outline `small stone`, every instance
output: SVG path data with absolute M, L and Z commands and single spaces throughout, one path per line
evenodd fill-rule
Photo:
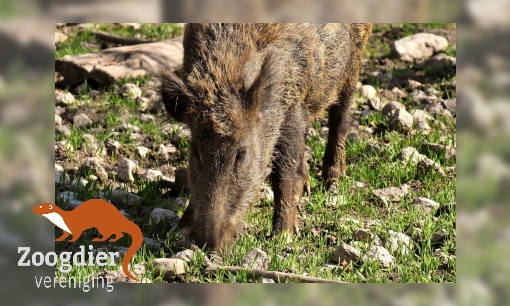
M 122 125 L 118 127 L 118 130 L 122 132 L 123 131 L 131 132 L 136 133 L 138 133 L 142 130 L 140 128 L 134 125 L 130 124 L 123 123 Z
M 448 117 L 452 117 L 452 115 L 449 110 L 445 109 L 441 109 L 437 114 L 436 112 L 436 117 L 439 116 Z
M 410 62 L 427 57 L 429 57 L 436 53 L 446 50 L 448 46 L 448 41 L 446 38 L 430 33 L 417 33 L 400 39 L 393 42 L 390 49 L 390 56 L 401 60 Z
M 134 181 L 133 172 L 136 172 L 138 169 L 138 163 L 129 159 L 123 158 L 117 161 L 117 172 L 116 179 L 121 182 L 132 182 Z
M 187 266 L 186 262 L 180 259 L 172 258 L 153 258 L 153 265 L 156 278 L 157 277 L 162 274 L 164 280 L 170 280 L 177 275 L 183 274 L 187 271 Z
M 262 283 L 274 283 L 276 282 L 272 279 L 268 278 L 263 278 Z
M 415 133 L 422 133 L 423 135 L 427 135 L 429 134 L 431 129 L 428 123 L 426 122 L 420 122 L 416 124 L 414 129 Z
M 182 260 L 189 264 L 193 259 L 195 255 L 195 251 L 194 251 L 190 249 L 185 249 L 187 250 L 184 250 L 175 254 L 175 255 L 171 257 L 174 258 Z
M 431 239 L 431 243 L 441 243 L 445 241 L 448 235 L 448 234 L 447 230 L 443 229 L 441 229 L 441 230 L 433 234 L 433 235 Z
M 66 137 L 70 137 L 71 133 L 70 129 L 67 126 L 63 125 L 58 125 L 56 126 L 55 127 L 55 134 L 58 135 L 64 135 Z
M 102 178 L 102 179 L 106 179 L 107 177 L 107 173 L 103 167 L 99 162 L 100 162 L 100 158 L 94 157 L 89 157 L 85 158 L 84 162 L 81 167 L 83 172 L 88 173 L 92 173 L 92 174 Z
M 366 261 L 370 260 L 378 262 L 381 267 L 383 268 L 387 268 L 393 263 L 395 259 L 384 247 L 378 246 L 372 246 L 366 253 L 363 257 L 363 260 Z
M 352 262 L 355 264 L 359 262 L 361 255 L 360 251 L 354 247 L 348 244 L 343 243 L 339 247 L 338 246 L 332 255 L 331 260 L 331 261 L 337 264 L 341 263 L 345 260 L 346 263 L 348 264 Z
M 57 148 L 60 150 L 71 153 L 72 152 L 74 151 L 74 148 L 71 142 L 67 140 L 63 140 L 61 141 L 56 143 Z
M 74 96 L 70 93 L 69 92 L 65 93 L 57 92 L 55 98 L 56 103 L 63 105 L 67 105 L 73 103 L 75 100 Z
M 399 157 L 399 158 L 404 165 L 408 165 L 406 164 L 411 163 L 415 164 L 424 159 L 427 158 L 425 155 L 419 153 L 418 150 L 413 147 L 406 147 L 400 152 Z
M 435 210 L 439 208 L 440 204 L 427 198 L 422 197 L 418 197 L 413 200 L 413 204 L 416 209 L 416 210 L 420 210 L 424 212 L 429 213 L 433 210 Z
M 67 40 L 68 38 L 69 37 L 65 34 L 61 32 L 57 32 L 56 30 L 55 35 L 55 45 L 57 45 Z
M 430 103 L 426 105 L 425 106 L 425 110 L 430 114 L 434 115 L 440 112 L 443 108 L 442 104 L 438 103 Z
M 119 92 L 121 95 L 128 96 L 135 99 L 136 98 L 141 96 L 142 94 L 141 89 L 136 85 L 131 83 L 127 83 L 120 87 Z
M 383 107 L 384 106 L 380 98 L 379 97 L 376 97 L 369 99 L 368 102 L 369 107 L 373 110 L 380 111 Z
M 178 197 L 174 199 L 173 204 L 172 210 L 175 211 L 176 211 L 182 208 L 187 208 L 188 204 L 189 204 L 189 200 L 186 198 L 182 197 Z
M 386 239 L 385 243 L 385 247 L 391 252 L 396 253 L 394 252 L 400 251 L 399 254 L 405 255 L 409 254 L 412 239 L 408 236 L 402 233 L 391 231 L 390 229 L 389 234 L 390 237 Z
M 410 111 L 410 113 L 413 117 L 414 121 L 421 122 L 425 122 L 428 120 L 433 120 L 434 118 L 425 111 L 420 109 L 414 109 Z
M 440 53 L 428 59 L 423 65 L 423 66 L 427 68 L 431 68 L 435 70 L 443 70 L 449 67 L 457 66 L 456 65 L 456 58 L 454 57 L 449 56 L 443 53 Z
M 140 156 L 141 158 L 145 158 L 147 155 L 149 151 L 149 149 L 143 146 L 138 146 L 137 148 L 136 146 L 136 151 L 139 157 Z
M 414 80 L 408 79 L 407 82 L 407 87 L 412 90 L 415 90 L 422 86 L 422 83 L 419 82 Z
M 141 177 L 146 180 L 151 181 L 158 181 L 159 179 L 163 177 L 163 175 L 160 171 L 151 169 L 147 169 L 142 175 Z
M 124 190 L 116 189 L 111 192 L 111 200 L 113 203 L 126 204 L 130 205 L 141 202 L 141 197 L 137 195 Z
M 389 126 L 394 130 L 410 130 L 413 124 L 413 116 L 403 109 L 398 109 L 390 113 Z
M 269 266 L 270 260 L 267 254 L 262 250 L 258 248 L 253 248 L 250 252 L 246 254 L 242 261 L 242 267 L 250 269 L 260 269 L 267 270 Z
M 119 142 L 110 138 L 107 138 L 104 143 L 107 150 L 108 151 L 117 155 L 119 154 L 120 144 Z
M 75 180 L 71 181 L 71 185 L 74 186 L 86 186 L 88 183 L 88 181 L 82 178 L 80 179 L 73 179 Z
M 427 87 L 429 88 L 425 89 L 425 94 L 430 95 L 438 95 L 439 93 L 439 91 L 432 87 Z
M 166 144 L 166 151 L 170 154 L 176 153 L 178 151 L 177 147 L 172 144 L 168 144 L 167 146 Z
M 148 114 L 142 114 L 140 117 L 140 121 L 145 123 L 153 121 L 152 122 L 156 121 L 155 120 L 155 119 L 154 115 Z
M 78 114 L 73 117 L 73 125 L 76 127 L 87 127 L 91 125 L 92 125 L 93 122 L 87 115 L 83 114 Z
M 369 85 L 363 85 L 360 90 L 360 93 L 362 97 L 368 100 L 369 99 L 376 97 L 377 93 L 376 89 L 373 86 Z
M 159 208 L 155 208 L 151 213 L 151 218 L 149 221 L 149 225 L 156 224 L 165 223 L 171 227 L 173 227 L 179 220 L 178 216 L 172 211 L 167 209 Z
M 55 114 L 55 125 L 60 126 L 62 125 L 62 119 L 59 115 Z
M 399 202 L 404 196 L 408 194 L 409 190 L 409 185 L 405 184 L 399 187 L 390 187 L 383 189 L 379 189 L 371 191 L 373 195 L 386 205 L 388 205 L 388 202 Z
M 405 109 L 405 107 L 399 102 L 395 101 L 391 101 L 383 106 L 381 110 L 381 113 L 383 117 L 389 117 L 391 112 L 392 114 L 393 112 L 393 111 L 400 109 Z
M 377 235 L 372 234 L 370 231 L 363 229 L 357 229 L 353 234 L 353 240 L 355 241 L 359 241 L 373 245 L 381 245 L 382 243 L 380 239 Z
M 426 175 L 431 172 L 436 172 L 442 175 L 443 176 L 445 176 L 445 173 L 441 166 L 432 160 L 427 158 L 419 162 L 417 166 L 417 177 L 420 178 L 424 177 Z
M 443 152 L 445 152 L 445 157 L 446 159 L 450 159 L 454 157 L 456 157 L 456 149 L 452 148 L 451 146 L 447 146 L 439 144 L 431 143 L 426 142 L 421 145 L 421 149 L 427 154 L 428 153 L 432 153 L 439 154 Z
M 58 106 L 56 106 L 55 109 L 55 114 L 59 116 L 63 115 L 66 111 L 66 109 L 62 107 Z
M 444 107 L 449 110 L 451 114 L 455 116 L 456 114 L 456 98 L 454 98 L 452 99 L 443 100 L 442 102 Z
M 143 241 L 149 250 L 157 250 L 161 248 L 162 244 L 159 242 L 151 238 L 145 237 L 144 236 Z
M 156 149 L 157 154 L 158 154 L 164 158 L 166 160 L 170 159 L 166 148 L 163 144 L 160 144 Z
M 140 134 L 136 133 L 131 133 L 129 137 L 131 141 L 132 140 L 134 141 L 138 141 L 143 137 Z
M 274 199 L 274 193 L 270 187 L 264 184 L 261 189 L 261 199 L 263 199 L 272 202 Z
M 190 130 L 182 130 L 180 131 L 172 137 L 171 142 L 173 144 L 177 146 L 179 146 L 182 140 L 183 139 L 187 141 L 189 141 L 191 136 L 191 133 L 188 131 Z

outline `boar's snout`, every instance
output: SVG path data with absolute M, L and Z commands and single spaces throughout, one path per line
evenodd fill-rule
M 180 230 L 200 248 L 204 247 L 210 251 L 225 253 L 229 253 L 237 240 L 239 232 L 239 224 L 227 216 L 220 216 L 217 211 L 200 215 L 200 212 L 189 217 L 186 216 L 187 210 L 179 224 Z M 190 203 L 191 208 L 192 203 Z

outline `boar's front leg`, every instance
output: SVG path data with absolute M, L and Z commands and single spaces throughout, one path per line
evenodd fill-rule
M 349 113 L 350 103 L 354 93 L 355 87 L 351 88 L 345 88 L 341 93 L 337 103 L 331 106 L 328 111 L 328 121 L 329 129 L 326 150 L 323 159 L 323 164 L 322 175 L 324 187 L 328 190 L 336 183 L 339 177 L 346 174 L 346 160 L 345 143 L 348 131 L 349 131 Z
M 299 231 L 298 224 L 298 205 L 308 180 L 308 175 L 307 164 L 304 162 L 305 158 L 305 141 L 304 134 L 306 123 L 305 116 L 301 110 L 297 109 L 287 116 L 284 124 L 281 129 L 281 135 L 275 147 L 276 158 L 273 162 L 273 168 L 271 174 L 272 187 L 274 194 L 274 209 L 272 234 L 273 236 L 279 233 L 286 233 L 289 240 L 292 238 L 293 233 Z

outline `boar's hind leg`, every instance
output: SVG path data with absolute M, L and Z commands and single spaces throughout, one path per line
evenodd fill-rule
M 330 107 L 328 111 L 329 118 L 328 120 L 329 128 L 327 145 L 323 160 L 323 166 L 322 175 L 324 187 L 329 190 L 331 186 L 335 184 L 340 176 L 346 174 L 346 161 L 345 142 L 349 128 L 348 121 L 350 102 L 353 96 L 356 87 L 342 89 L 338 102 Z
M 308 178 L 307 165 L 304 161 L 305 159 L 305 149 L 304 132 L 306 124 L 305 116 L 298 110 L 286 118 L 284 125 L 281 130 L 282 133 L 275 148 L 276 154 L 271 175 L 272 187 L 274 194 L 274 208 L 272 236 L 285 231 L 290 239 L 294 231 L 298 232 L 298 205 Z

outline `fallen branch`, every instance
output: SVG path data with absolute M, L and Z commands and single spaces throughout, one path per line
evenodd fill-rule
M 264 278 L 268 278 L 273 280 L 278 283 L 283 283 L 289 280 L 299 280 L 303 283 L 346 283 L 346 282 L 334 280 L 330 280 L 314 277 L 305 276 L 292 273 L 287 273 L 275 271 L 271 271 L 255 269 L 248 269 L 240 267 L 234 266 L 220 266 L 213 264 L 207 266 L 205 270 L 203 271 L 206 276 L 212 275 L 219 269 L 236 274 L 239 272 L 244 271 L 246 272 L 248 277 L 252 279 Z
M 91 33 L 97 37 L 97 38 L 114 43 L 124 45 L 133 45 L 149 43 L 153 42 L 154 41 L 144 39 L 140 39 L 124 37 L 120 36 L 112 35 L 105 32 L 97 31 L 91 31 Z

